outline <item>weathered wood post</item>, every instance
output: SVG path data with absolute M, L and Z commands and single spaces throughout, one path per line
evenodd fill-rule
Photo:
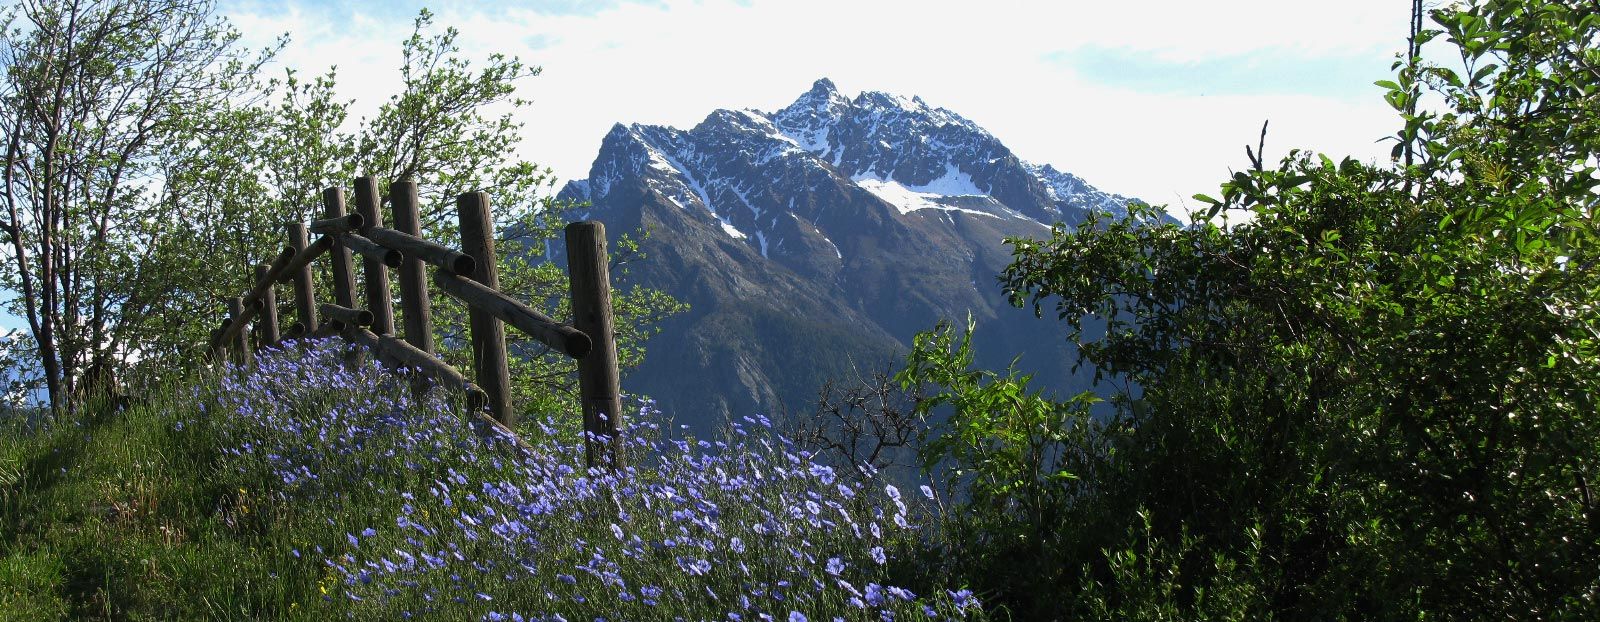
M 213 365 L 220 364 L 225 358 L 227 354 L 225 345 L 218 341 L 225 330 L 225 328 L 215 328 L 210 331 L 210 343 L 212 344 L 208 351 L 209 363 Z
M 332 238 L 333 243 L 329 251 L 333 282 L 333 296 L 336 305 L 355 309 L 355 285 L 351 250 L 343 243 L 341 234 L 336 230 L 330 230 L 325 234 Z M 344 190 L 339 187 L 331 187 L 324 190 L 323 195 L 325 211 L 325 220 L 332 220 L 347 216 Z M 345 359 L 348 364 L 358 365 L 366 360 L 366 351 L 358 348 L 347 350 Z M 317 229 L 317 223 L 313 223 L 313 230 Z
M 426 353 L 433 354 L 434 350 L 431 322 L 431 303 L 425 275 L 425 265 L 423 260 L 407 255 L 399 269 L 402 315 L 406 342 Z M 400 232 L 420 237 L 420 222 L 417 183 L 410 181 L 397 181 L 390 184 L 390 201 L 395 229 Z
M 277 311 L 277 301 L 274 288 L 269 284 L 258 301 L 262 306 L 260 314 L 260 320 L 257 326 L 258 336 L 258 343 L 262 347 L 275 345 L 280 339 L 279 322 Z M 268 265 L 262 264 L 256 266 L 255 277 L 258 283 L 266 279 L 271 269 Z
M 354 293 L 355 289 L 351 253 L 336 237 L 330 252 L 333 276 L 334 302 L 339 306 L 355 308 Z M 322 192 L 325 210 L 325 218 L 332 219 L 346 216 L 344 189 L 337 187 L 329 187 Z
M 590 467 L 605 465 L 617 470 L 624 466 L 622 430 L 623 421 L 618 364 L 612 314 L 607 245 L 603 223 L 594 221 L 569 223 L 565 230 L 574 327 L 591 337 L 591 349 L 579 362 L 579 385 L 585 432 L 610 438 L 609 447 L 586 443 L 586 460 Z
M 310 336 L 318 327 L 317 306 L 315 301 L 311 267 L 303 264 L 293 275 L 296 309 L 300 324 L 303 328 L 303 336 Z M 297 255 L 304 252 L 309 245 L 306 224 L 293 222 L 286 225 L 291 247 Z
M 515 424 L 510 401 L 510 378 L 503 323 L 490 313 L 469 306 L 469 322 L 477 383 L 484 391 L 491 416 L 509 429 Z M 499 289 L 497 266 L 495 255 L 493 222 L 490 216 L 488 195 L 483 192 L 472 192 L 459 195 L 457 201 L 463 252 L 475 260 L 474 274 L 464 275 L 492 289 Z
M 381 335 L 392 335 L 394 331 L 392 300 L 387 268 L 382 261 L 371 257 L 364 257 L 364 285 L 367 310 L 373 314 L 372 332 Z M 384 225 L 379 207 L 380 199 L 376 180 L 368 175 L 356 179 L 355 186 L 357 213 L 363 217 L 363 232 L 372 227 Z
M 241 327 L 235 334 L 232 346 L 235 362 L 242 367 L 248 365 L 252 359 L 248 331 Z M 233 322 L 242 322 L 245 310 L 243 297 L 231 297 L 229 301 L 229 312 Z

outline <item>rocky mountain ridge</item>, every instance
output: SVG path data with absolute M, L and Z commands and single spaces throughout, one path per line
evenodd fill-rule
M 691 304 L 692 311 L 669 321 L 650 343 L 646 364 L 623 379 L 625 389 L 654 396 L 668 413 L 685 423 L 714 421 L 730 415 L 808 411 L 822 382 L 882 367 L 908 349 L 911 336 L 944 320 L 977 320 L 979 363 L 1002 368 L 1016 356 L 1046 386 L 1062 392 L 1085 389 L 1085 379 L 1070 372 L 1071 353 L 1055 323 L 1007 305 L 995 280 L 1010 258 L 1003 237 L 1046 237 L 1051 223 L 1077 224 L 1092 210 L 1124 215 L 1129 199 L 1096 189 L 1070 173 L 1022 161 L 983 128 L 953 112 L 892 94 L 868 91 L 847 99 L 825 78 L 785 108 L 774 112 L 717 109 L 692 129 L 618 124 L 604 137 L 588 178 L 567 183 L 560 197 L 591 202 L 590 215 L 617 232 L 644 226 L 652 232 L 643 249 L 650 259 L 632 268 L 630 280 L 664 290 Z

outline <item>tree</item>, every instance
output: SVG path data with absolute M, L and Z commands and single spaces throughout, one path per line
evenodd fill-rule
M 1600 16 L 1572 1 L 1490 0 L 1431 11 L 1436 29 L 1417 32 L 1418 46 L 1443 36 L 1459 54 L 1449 66 L 1427 62 L 1415 47 L 1396 64 L 1396 79 L 1378 82 L 1401 120 L 1392 165 L 1375 166 L 1293 150 L 1274 168 L 1253 150 L 1250 169 L 1234 174 L 1192 226 L 1149 225 L 1154 208 L 1139 207 L 1131 219 L 1055 228 L 1049 240 L 1014 240 L 1015 259 L 1002 278 L 1014 302 L 1057 313 L 1078 345 L 1082 361 L 1126 385 L 1109 420 L 1034 426 L 1029 433 L 1069 460 L 1046 462 L 1032 478 L 1075 468 L 1059 482 L 1057 538 L 1036 552 L 1047 563 L 1082 569 L 1078 596 L 1037 602 L 1024 587 L 993 586 L 1019 609 L 1041 617 L 1079 615 L 1351 619 L 1486 618 L 1591 619 L 1600 603 L 1600 512 L 1591 489 L 1600 471 L 1600 281 L 1596 265 L 1600 88 Z M 910 379 L 922 381 L 960 357 L 948 336 L 920 341 Z M 992 403 L 981 412 L 957 410 L 948 428 L 979 439 Z M 961 447 L 958 439 L 935 447 L 936 457 L 962 459 Z M 985 386 L 943 383 L 954 396 L 983 395 Z
M 518 295 L 553 318 L 571 318 L 566 276 L 551 253 L 560 246 L 569 214 L 581 206 L 555 201 L 552 171 L 510 156 L 521 143 L 519 115 L 530 103 L 514 95 L 517 82 L 539 75 L 540 68 L 526 66 L 517 58 L 492 53 L 478 70 L 459 53 L 456 28 L 432 33 L 432 15 L 424 10 L 417 17 L 413 34 L 402 44 L 402 91 L 389 99 L 358 131 L 351 169 L 387 180 L 411 179 L 419 183 L 423 235 L 454 245 L 457 238 L 455 195 L 475 188 L 488 192 L 496 225 L 501 290 Z M 637 241 L 628 231 L 612 241 L 614 285 L 613 300 L 620 362 L 624 369 L 638 366 L 644 355 L 644 343 L 666 316 L 683 311 L 684 305 L 657 289 L 624 286 L 627 261 L 640 258 Z M 516 331 L 507 331 L 515 402 L 534 412 L 551 413 L 575 409 L 575 364 L 564 355 Z M 433 316 L 440 346 L 448 360 L 463 370 L 471 365 L 466 307 L 449 296 L 435 294 Z M 487 113 L 498 105 L 503 110 L 496 116 Z
M 411 36 L 402 42 L 402 90 L 389 98 L 370 119 L 348 119 L 349 101 L 338 97 L 335 69 L 308 80 L 293 71 L 260 83 L 263 94 L 249 105 L 233 106 L 212 116 L 218 131 L 196 138 L 194 149 L 166 163 L 164 201 L 191 214 L 154 253 L 167 266 L 166 303 L 143 321 L 141 350 L 156 368 L 180 368 L 198 361 L 212 324 L 191 320 L 217 317 L 221 301 L 250 287 L 253 266 L 270 258 L 285 243 L 282 223 L 320 218 L 322 188 L 348 185 L 357 175 L 372 175 L 384 191 L 392 180 L 412 180 L 419 185 L 423 236 L 451 246 L 458 245 L 455 195 L 480 189 L 489 193 L 496 225 L 501 287 L 557 318 L 568 317 L 565 273 L 545 256 L 574 206 L 554 201 L 551 171 L 515 157 L 527 102 L 514 96 L 518 84 L 540 73 L 511 56 L 491 55 L 479 66 L 460 54 L 455 28 L 435 29 L 430 12 L 420 12 Z M 510 330 L 515 401 L 533 411 L 550 412 L 576 404 L 569 396 L 575 366 L 567 357 Z M 657 290 L 619 286 L 613 296 L 623 366 L 637 366 L 643 355 L 643 342 L 662 318 L 683 306 Z M 465 307 L 439 292 L 432 297 L 436 341 L 447 360 L 466 370 L 470 364 Z M 612 242 L 623 256 L 638 248 L 627 236 Z
M 12 310 L 28 319 L 54 409 L 70 408 L 85 379 L 128 364 L 152 377 L 198 365 L 220 302 L 250 287 L 254 264 L 267 260 L 284 244 L 283 224 L 319 216 L 321 190 L 369 173 L 385 182 L 410 178 L 423 189 L 424 235 L 449 243 L 455 236 L 453 195 L 482 188 L 491 194 L 501 240 L 502 285 L 562 318 L 565 282 L 560 270 L 534 251 L 558 236 L 567 207 L 552 200 L 550 172 L 514 157 L 526 102 L 513 97 L 518 82 L 539 73 L 516 59 L 494 54 L 479 68 L 460 56 L 454 28 L 432 33 L 432 16 L 423 10 L 403 48 L 403 88 L 370 119 L 350 120 L 333 71 L 307 79 L 292 70 L 269 80 L 261 71 L 278 46 L 247 56 L 210 0 L 57 0 L 24 3 L 10 12 L 0 49 L 7 70 L 3 104 L 8 141 L 5 165 L 5 230 L 12 253 L 1 285 L 21 293 Z M 636 365 L 656 321 L 682 306 L 654 289 L 623 288 L 615 294 L 624 364 Z M 514 343 L 519 352 L 518 398 L 548 408 L 567 403 L 554 388 L 564 388 L 571 363 L 526 343 Z M 466 316 L 452 301 L 437 295 L 436 326 L 447 354 L 455 358 Z M 637 248 L 622 238 L 617 249 Z
M 160 290 L 150 285 L 159 269 L 142 250 L 163 244 L 170 235 L 154 191 L 162 186 L 160 163 L 188 149 L 193 140 L 211 130 L 204 120 L 246 93 L 260 58 L 250 58 L 235 45 L 238 36 L 213 15 L 210 0 L 38 0 L 20 3 L 6 15 L 0 35 L 0 59 L 5 75 L 0 91 L 0 120 L 6 136 L 1 224 L 10 251 L 2 285 L 20 293 L 10 310 L 27 319 L 53 410 L 67 409 L 90 369 L 110 370 L 137 338 L 124 329 L 124 320 L 161 304 Z

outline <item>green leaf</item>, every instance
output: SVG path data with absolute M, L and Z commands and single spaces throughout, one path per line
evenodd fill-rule
M 1497 64 L 1490 63 L 1485 65 L 1474 72 L 1472 76 L 1472 81 L 1474 85 L 1481 83 L 1483 79 L 1499 68 Z

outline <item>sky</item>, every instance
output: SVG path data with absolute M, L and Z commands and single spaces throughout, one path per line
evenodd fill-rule
M 399 86 L 400 46 L 424 5 L 435 14 L 435 27 L 456 26 L 465 56 L 481 60 L 493 53 L 513 55 L 543 71 L 519 85 L 518 95 L 530 101 L 520 156 L 552 169 L 560 180 L 585 178 L 604 135 L 615 122 L 692 127 L 718 108 L 780 109 L 825 76 L 850 97 L 865 89 L 921 97 L 931 105 L 950 109 L 987 129 L 1023 159 L 1074 173 L 1102 190 L 1137 197 L 1184 215 L 1196 193 L 1213 194 L 1231 171 L 1247 166 L 1243 146 L 1256 144 L 1263 121 L 1270 121 L 1265 153 L 1275 160 L 1294 147 L 1365 160 L 1385 158 L 1389 147 L 1377 141 L 1397 125 L 1373 81 L 1388 77 L 1395 53 L 1404 46 L 1410 6 L 1393 0 L 1234 0 L 1121 2 L 1065 0 L 908 1 L 836 0 L 465 1 L 427 5 L 411 1 L 220 0 L 219 10 L 254 48 L 287 34 L 290 42 L 268 70 L 320 74 L 336 66 L 340 96 L 352 100 L 352 117 L 370 116 Z M 24 327 L 22 320 L 0 314 L 0 327 Z
M 1391 0 L 1303 1 L 1297 0 L 1075 1 L 676 0 L 583 2 L 572 0 L 498 2 L 483 0 L 431 5 L 438 26 L 455 26 L 469 58 L 502 52 L 544 69 L 519 87 L 519 95 L 534 102 L 526 115 L 524 157 L 553 169 L 560 180 L 586 178 L 602 137 L 614 123 L 660 124 L 689 129 L 717 108 L 779 109 L 827 76 L 849 97 L 868 89 L 919 97 L 976 121 L 1027 161 L 1052 164 L 1108 191 L 1133 196 L 1180 211 L 1193 193 L 1213 194 L 1231 170 L 1245 167 L 1244 144 L 1256 144 L 1263 121 L 1270 121 L 1266 152 L 1275 159 L 1295 147 L 1366 160 L 1386 157 L 1387 147 L 1376 142 L 1396 125 L 1373 80 L 1386 79 L 1396 51 L 1404 47 L 1410 4 Z M 423 3 L 362 0 L 350 2 L 223 0 L 220 9 L 250 42 L 260 45 L 285 32 L 292 38 L 276 67 L 319 73 L 336 64 L 342 95 L 355 100 L 353 116 L 369 115 L 398 85 L 399 48 Z

